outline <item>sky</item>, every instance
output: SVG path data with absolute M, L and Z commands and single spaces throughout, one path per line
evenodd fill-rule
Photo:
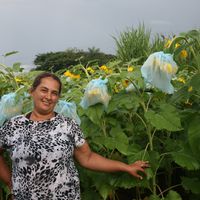
M 64 51 L 69 48 L 76 48 L 86 50 L 92 47 L 99 48 L 103 53 L 116 54 L 116 44 L 113 37 L 119 37 L 120 33 L 130 28 L 137 28 L 139 24 L 143 23 L 147 28 L 151 30 L 152 34 L 161 33 L 165 35 L 179 34 L 181 32 L 186 32 L 192 29 L 200 28 L 200 0 L 194 0 L 186 1 L 180 0 L 0 0 L 0 62 L 10 66 L 15 62 L 20 62 L 24 66 L 33 66 L 33 62 L 37 55 L 43 53 L 60 51 Z M 16 54 L 5 58 L 4 54 L 13 51 L 20 51 Z

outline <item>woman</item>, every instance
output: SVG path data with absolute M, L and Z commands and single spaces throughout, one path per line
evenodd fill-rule
M 108 159 L 101 156 L 91 151 L 89 146 L 83 136 L 83 134 L 78 125 L 72 120 L 54 112 L 54 108 L 59 98 L 61 91 L 61 81 L 54 75 L 46 72 L 39 75 L 35 80 L 30 91 L 34 104 L 33 111 L 27 115 L 19 115 L 6 122 L 0 130 L 0 147 L 8 150 L 12 160 L 12 176 L 5 162 L 0 157 L 0 178 L 12 189 L 14 198 L 16 200 L 80 200 L 79 180 L 77 170 L 75 167 L 73 157 L 84 167 L 89 169 L 107 172 L 122 171 L 127 172 L 136 178 L 143 179 L 137 172 L 144 172 L 145 168 L 149 167 L 148 162 L 142 161 L 138 161 L 130 165 L 121 162 Z

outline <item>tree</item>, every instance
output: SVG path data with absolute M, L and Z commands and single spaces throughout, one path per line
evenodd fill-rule
M 92 48 L 88 48 L 88 51 L 85 51 L 77 49 L 67 49 L 66 51 L 54 52 L 44 53 L 37 55 L 35 61 L 34 59 L 34 64 L 37 66 L 35 70 L 40 70 L 51 71 L 55 72 L 62 69 L 68 68 L 69 66 L 73 66 L 79 64 L 81 58 L 81 62 L 83 65 L 87 65 L 89 61 L 93 61 L 96 63 L 94 64 L 102 65 L 106 63 L 115 58 L 115 56 L 110 54 L 106 54 L 102 52 L 100 52 L 100 49 L 93 47 Z

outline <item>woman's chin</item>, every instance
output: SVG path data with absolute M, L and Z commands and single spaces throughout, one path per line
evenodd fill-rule
M 44 108 L 40 108 L 39 113 L 44 114 L 42 115 L 47 115 L 52 113 L 55 111 L 51 108 L 47 107 L 42 107 Z

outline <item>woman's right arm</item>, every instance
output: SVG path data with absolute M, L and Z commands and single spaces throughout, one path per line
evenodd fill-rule
M 3 154 L 3 150 L 4 149 L 0 148 L 0 178 L 11 190 L 12 186 L 11 175 L 11 171 L 8 166 L 4 158 L 3 157 L 2 152 Z

